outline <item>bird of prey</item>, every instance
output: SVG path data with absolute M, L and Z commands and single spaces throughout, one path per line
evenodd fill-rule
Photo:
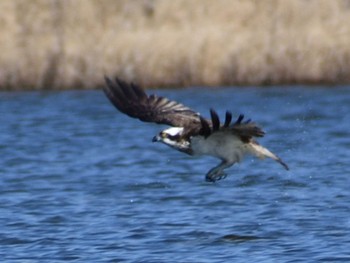
M 239 115 L 237 119 L 232 123 L 232 112 L 226 111 L 225 119 L 224 123 L 221 123 L 217 113 L 212 109 L 210 109 L 210 119 L 205 119 L 198 113 L 180 103 L 170 100 L 167 98 L 154 95 L 148 96 L 143 89 L 132 83 L 128 83 L 116 77 L 114 81 L 105 76 L 106 85 L 104 87 L 104 91 L 111 102 L 119 111 L 133 118 L 136 118 L 144 122 L 150 122 L 172 126 L 162 131 L 157 135 L 153 137 L 153 142 L 161 142 L 181 152 L 191 155 L 207 155 L 217 157 L 222 161 L 219 164 L 208 171 L 205 178 L 209 182 L 214 182 L 226 177 L 224 170 L 232 165 L 241 161 L 245 155 L 250 154 L 262 159 L 268 157 L 278 162 L 287 170 L 290 168 L 276 155 L 258 143 L 255 138 L 264 136 L 264 131 L 253 122 L 249 120 L 244 120 L 244 115 Z

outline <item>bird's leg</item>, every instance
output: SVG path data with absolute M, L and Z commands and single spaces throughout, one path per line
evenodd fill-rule
M 218 180 L 220 180 L 226 178 L 227 175 L 223 170 L 233 165 L 233 163 L 225 160 L 223 160 L 219 165 L 213 168 L 207 173 L 205 178 L 207 182 L 215 182 Z

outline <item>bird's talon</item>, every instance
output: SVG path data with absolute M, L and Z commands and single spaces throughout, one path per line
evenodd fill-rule
M 205 179 L 207 182 L 211 182 L 213 183 L 222 179 L 226 178 L 227 176 L 227 174 L 222 172 L 216 172 L 212 173 L 209 173 L 207 174 Z

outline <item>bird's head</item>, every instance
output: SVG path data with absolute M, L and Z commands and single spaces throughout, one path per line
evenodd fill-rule
M 152 141 L 155 142 L 161 142 L 172 147 L 178 148 L 178 145 L 182 139 L 181 136 L 183 133 L 183 128 L 181 127 L 172 127 L 165 130 L 161 131 L 158 135 L 154 136 Z
M 177 150 L 191 155 L 192 153 L 193 155 L 192 150 L 190 146 L 190 142 L 183 137 L 184 129 L 185 128 L 179 127 L 174 127 L 161 131 L 158 135 L 154 136 L 152 141 L 155 142 L 161 142 Z

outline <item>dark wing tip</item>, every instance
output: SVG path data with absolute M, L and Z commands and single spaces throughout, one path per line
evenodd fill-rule
M 241 124 L 242 120 L 244 119 L 244 115 L 242 114 L 240 114 L 235 123 L 236 124 Z
M 116 83 L 114 83 L 111 79 L 106 76 L 104 76 L 104 78 L 106 83 L 107 84 L 103 86 L 103 90 L 105 94 L 112 104 L 119 110 L 123 112 L 123 105 L 122 101 L 125 99 L 123 94 Z
M 199 116 L 201 125 L 200 134 L 207 138 L 211 133 L 211 129 L 206 119 L 205 119 L 201 116 Z
M 215 131 L 219 130 L 220 126 L 220 120 L 218 114 L 212 109 L 210 109 L 210 113 L 212 121 L 213 129 L 213 131 Z
M 232 113 L 230 111 L 226 111 L 225 120 L 224 126 L 225 128 L 229 127 L 230 124 L 232 120 Z
M 103 86 L 103 89 L 107 96 L 108 96 L 109 90 L 110 92 L 113 88 L 113 83 L 112 81 L 108 76 L 104 75 L 104 78 L 106 85 Z
M 147 99 L 147 94 L 138 86 L 134 84 L 130 84 L 124 81 L 117 77 L 115 77 L 114 81 L 106 75 L 104 77 L 106 84 L 103 89 L 106 95 L 115 107 L 122 112 L 132 117 L 134 117 L 137 105 L 140 105 L 143 101 Z

